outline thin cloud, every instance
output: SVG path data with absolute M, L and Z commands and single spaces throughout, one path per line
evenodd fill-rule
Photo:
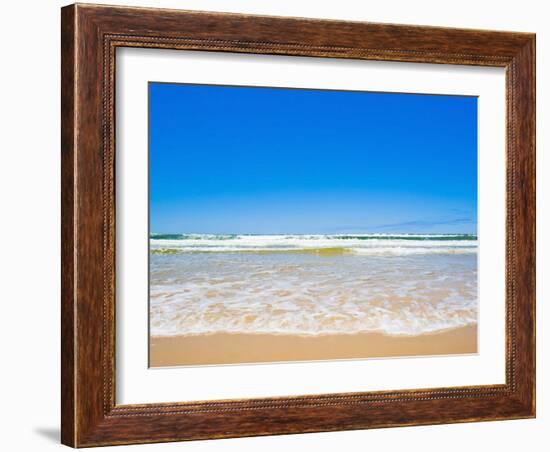
M 474 222 L 472 218 L 457 218 L 455 219 L 434 221 L 420 220 L 388 224 L 374 226 L 375 229 L 387 229 L 391 228 L 412 227 L 421 227 L 426 226 L 430 227 L 437 226 L 457 225 L 470 224 Z
M 438 232 L 457 232 L 454 227 L 471 225 L 475 227 L 475 219 L 466 217 L 459 218 L 432 220 L 414 220 L 410 221 L 385 224 L 365 224 L 360 226 L 356 224 L 341 225 L 338 227 L 324 228 L 324 233 L 357 233 L 380 232 L 392 232 L 396 233 L 415 232 L 433 232 L 434 228 L 438 228 Z

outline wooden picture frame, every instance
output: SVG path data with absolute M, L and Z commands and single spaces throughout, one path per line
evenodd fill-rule
M 383 427 L 526 418 L 535 417 L 535 34 L 366 23 L 75 4 L 62 8 L 62 368 L 62 443 L 77 447 L 359 429 Z M 339 58 L 502 67 L 506 69 L 506 213 L 506 384 L 498 385 L 266 398 L 121 406 L 115 403 L 115 125 L 114 121 L 115 51 L 117 47 L 138 47 Z

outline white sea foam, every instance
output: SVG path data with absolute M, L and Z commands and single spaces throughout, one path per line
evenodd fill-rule
M 389 255 L 477 253 L 477 241 L 475 237 L 463 235 L 393 234 L 333 235 L 224 235 L 220 236 L 191 234 L 179 239 L 166 239 L 153 236 L 150 242 L 152 252 L 156 253 L 169 252 L 194 253 L 221 252 L 297 252 L 301 251 L 308 252 L 328 249 L 339 250 L 343 253 L 370 255 Z
M 221 333 L 254 333 L 310 335 L 377 331 L 395 335 L 415 335 L 477 323 L 477 240 L 454 240 L 446 235 L 443 240 L 433 240 L 433 235 L 416 240 L 398 238 L 336 239 L 325 236 L 232 236 L 221 239 L 201 237 L 181 240 L 152 240 L 151 250 L 177 250 L 173 253 L 151 254 L 150 307 L 150 327 L 152 336 Z M 352 252 L 334 253 L 339 247 Z M 317 249 L 329 252 L 317 254 Z M 338 245 L 334 242 L 353 242 Z

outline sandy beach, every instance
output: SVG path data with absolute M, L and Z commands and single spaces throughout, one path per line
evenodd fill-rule
M 471 325 L 436 333 L 424 334 L 416 336 L 394 336 L 376 333 L 334 334 L 305 336 L 280 334 L 256 334 L 222 333 L 164 337 L 150 337 L 150 367 L 246 363 L 345 359 L 450 354 L 469 354 L 477 352 L 477 325 Z

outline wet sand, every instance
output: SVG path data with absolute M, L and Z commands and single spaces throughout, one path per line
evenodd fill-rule
M 477 352 L 477 324 L 436 333 L 413 336 L 393 336 L 377 333 L 342 334 L 309 336 L 274 334 L 241 334 L 223 333 L 162 337 L 150 337 L 150 367 L 274 362 L 394 357 L 428 355 L 469 354 Z

